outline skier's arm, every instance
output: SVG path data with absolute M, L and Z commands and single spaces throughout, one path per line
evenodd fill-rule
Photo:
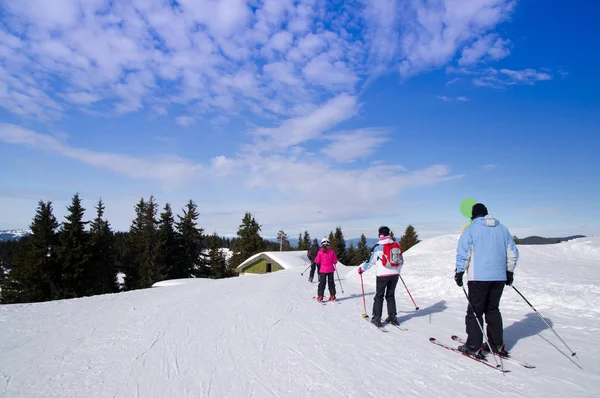
M 514 272 L 519 258 L 519 252 L 514 240 L 510 234 L 507 229 L 506 233 L 508 238 L 507 239 L 507 272 Z
M 461 234 L 458 244 L 457 248 L 456 261 L 455 272 L 465 272 L 465 263 L 467 259 L 469 250 L 470 242 L 470 230 L 465 230 L 465 232 Z
M 359 267 L 364 271 L 368 270 L 374 262 L 376 257 L 375 256 L 375 247 L 374 247 L 371 252 L 369 259 Z
M 320 265 L 321 263 L 321 256 L 322 258 L 321 253 L 322 253 L 320 249 L 319 252 L 317 254 L 316 258 L 314 260 L 315 263 Z

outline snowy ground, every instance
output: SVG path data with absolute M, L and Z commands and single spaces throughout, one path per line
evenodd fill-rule
M 430 335 L 451 344 L 450 334 L 464 335 L 465 298 L 453 281 L 454 251 L 458 237 L 453 235 L 426 240 L 407 252 L 402 276 L 420 309 L 416 311 L 402 284 L 398 286 L 396 297 L 403 331 L 392 328 L 384 334 L 360 318 L 363 311 L 360 282 L 355 267 L 340 267 L 339 304 L 321 305 L 312 300 L 318 285 L 308 283 L 302 269 L 291 269 L 265 275 L 217 280 L 196 280 L 190 284 L 180 284 L 118 294 L 37 304 L 0 306 L 0 397 L 425 397 L 597 397 L 600 393 L 600 351 L 597 340 L 600 323 L 600 238 L 585 238 L 549 246 L 519 246 L 521 257 L 515 276 L 515 285 L 578 356 L 570 357 L 567 349 L 511 287 L 506 287 L 501 306 L 505 323 L 505 342 L 512 355 L 538 366 L 528 370 L 505 360 L 507 375 L 429 343 Z M 367 305 L 370 316 L 375 275 L 370 271 L 364 274 Z

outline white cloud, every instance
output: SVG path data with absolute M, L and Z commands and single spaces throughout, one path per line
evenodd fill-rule
M 472 0 L 468 2 L 462 2 L 454 0 L 441 0 L 432 2 L 415 1 L 404 4 L 401 15 L 407 21 L 402 28 L 404 33 L 401 38 L 402 59 L 399 69 L 402 74 L 408 76 L 419 73 L 423 70 L 440 67 L 450 62 L 460 48 L 473 39 L 496 27 L 496 25 L 505 20 L 510 16 L 516 4 L 514 0 Z
M 459 101 L 460 102 L 468 102 L 469 100 L 470 99 L 464 96 L 452 97 L 451 97 L 443 95 L 439 95 L 435 97 L 445 102 Z
M 472 0 L 467 3 L 454 0 L 420 1 L 377 0 L 345 2 L 333 8 L 321 1 L 311 0 L 219 0 L 183 0 L 176 2 L 157 0 L 132 0 L 116 2 L 101 0 L 63 0 L 56 3 L 39 0 L 6 3 L 6 17 L 11 21 L 0 28 L 0 106 L 16 114 L 47 120 L 57 119 L 73 108 L 99 114 L 96 105 L 102 104 L 102 116 L 120 115 L 150 109 L 168 115 L 170 106 L 185 105 L 206 118 L 239 115 L 246 111 L 272 118 L 284 118 L 294 114 L 293 109 L 315 106 L 344 92 L 352 93 L 382 73 L 397 69 L 407 76 L 444 66 L 460 55 L 459 64 L 473 66 L 482 61 L 494 61 L 508 55 L 508 39 L 502 39 L 492 30 L 510 16 L 515 4 L 515 0 Z M 511 79 L 532 79 L 513 75 Z
M 195 118 L 190 116 L 180 116 L 176 118 L 176 123 L 184 127 L 186 127 L 190 125 L 195 122 Z
M 497 69 L 489 67 L 481 70 L 476 70 L 461 68 L 447 68 L 448 73 L 460 74 L 472 77 L 473 84 L 480 87 L 505 88 L 508 86 L 525 85 L 533 85 L 538 82 L 551 80 L 555 77 L 549 70 L 538 70 L 530 68 L 521 70 Z
M 483 167 L 484 169 L 489 170 L 497 168 L 498 167 L 494 164 L 485 164 Z
M 51 136 L 39 133 L 11 124 L 0 123 L 0 140 L 6 143 L 23 145 L 46 151 L 82 162 L 98 168 L 107 169 L 120 174 L 134 178 L 154 179 L 169 183 L 180 182 L 196 178 L 202 166 L 191 161 L 173 156 L 163 156 L 153 159 L 145 159 L 124 155 L 92 151 L 81 148 L 72 147 Z
M 358 105 L 357 98 L 346 94 L 342 94 L 330 100 L 321 107 L 316 109 L 306 116 L 301 116 L 286 120 L 277 127 L 267 128 L 262 127 L 254 129 L 252 133 L 257 137 L 266 141 L 261 141 L 261 149 L 265 150 L 277 148 L 282 149 L 286 149 L 291 146 L 304 142 L 308 140 L 318 138 L 322 132 L 355 115 L 358 111 Z
M 386 142 L 390 141 L 390 138 L 386 136 L 387 130 L 371 128 L 369 129 L 362 129 L 350 131 L 342 131 L 326 137 L 332 143 L 320 150 L 325 158 L 331 158 L 341 163 L 350 163 L 360 158 L 367 158 L 374 154 L 379 146 Z
M 478 39 L 470 46 L 463 49 L 462 56 L 458 61 L 459 66 L 468 66 L 487 61 L 495 61 L 506 57 L 510 54 L 510 50 L 508 47 L 511 41 L 500 38 L 495 34 L 488 34 Z

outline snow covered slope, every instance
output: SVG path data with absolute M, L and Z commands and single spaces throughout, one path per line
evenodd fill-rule
M 596 341 L 600 326 L 600 238 L 584 238 L 550 246 L 520 246 L 521 260 L 515 273 L 515 285 L 578 355 L 574 357 L 512 288 L 506 287 L 501 306 L 504 317 L 506 346 L 514 356 L 538 366 L 528 370 L 506 360 L 503 365 L 512 372 L 504 374 L 429 343 L 430 335 L 451 344 L 450 334 L 464 335 L 465 296 L 453 282 L 454 250 L 459 236 L 450 235 L 426 240 L 406 252 L 402 276 L 420 309 L 416 311 L 402 283 L 396 293 L 400 321 L 405 331 L 392 328 L 384 334 L 362 319 L 363 307 L 360 282 L 355 267 L 340 267 L 341 284 L 337 282 L 339 303 L 317 304 L 313 299 L 317 285 L 309 284 L 296 268 L 254 277 L 204 281 L 117 294 L 37 304 L 0 306 L 0 397 L 398 397 L 597 397 L 600 390 L 600 350 Z M 370 316 L 374 286 L 374 274 L 369 270 L 364 276 L 367 308 Z

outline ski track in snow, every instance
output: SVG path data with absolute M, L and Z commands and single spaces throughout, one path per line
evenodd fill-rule
M 425 241 L 406 252 L 402 276 L 420 309 L 416 311 L 401 282 L 396 291 L 398 318 L 406 332 L 388 326 L 384 334 L 360 317 L 364 311 L 359 277 L 355 267 L 338 267 L 345 295 L 336 276 L 339 304 L 319 305 L 312 299 L 318 286 L 299 275 L 302 269 L 291 269 L 266 275 L 218 280 L 203 280 L 190 284 L 46 303 L 0 306 L 0 397 L 416 397 L 594 397 L 600 389 L 600 351 L 595 341 L 600 325 L 600 238 L 585 239 L 544 247 L 520 246 L 521 258 L 515 276 L 515 285 L 578 355 L 574 357 L 512 288 L 505 288 L 501 306 L 504 319 L 505 343 L 514 356 L 537 366 L 528 370 L 506 360 L 503 365 L 512 372 L 505 375 L 429 343 L 430 335 L 452 346 L 451 334 L 464 337 L 465 296 L 453 281 L 454 257 L 457 236 L 445 236 Z M 367 310 L 370 317 L 376 278 L 369 270 L 364 276 Z

